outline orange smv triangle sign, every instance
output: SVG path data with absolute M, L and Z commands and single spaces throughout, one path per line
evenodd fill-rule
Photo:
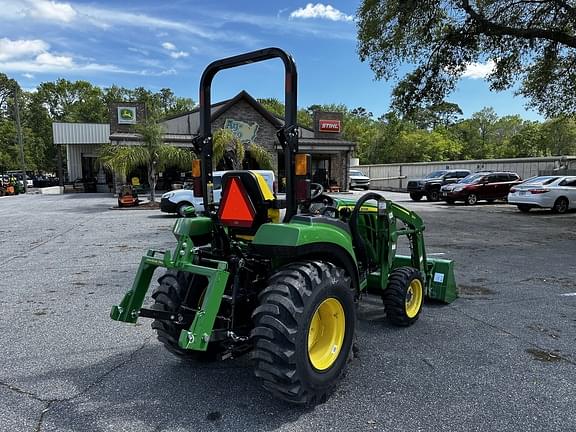
M 219 218 L 222 223 L 228 226 L 250 228 L 253 223 L 255 215 L 255 210 L 252 203 L 249 198 L 243 185 L 238 177 L 231 177 L 225 190 L 219 212 Z

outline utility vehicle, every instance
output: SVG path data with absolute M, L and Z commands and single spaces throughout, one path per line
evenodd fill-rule
M 452 261 L 427 258 L 424 244 L 424 224 L 418 215 L 374 193 L 367 193 L 356 202 L 327 196 L 320 185 L 311 185 L 311 156 L 298 152 L 297 97 L 297 71 L 293 58 L 279 48 L 268 48 L 212 62 L 204 71 L 200 85 L 200 133 L 194 144 L 201 158 L 192 165 L 196 191 L 203 196 L 204 215 L 177 219 L 173 229 L 177 244 L 174 251 L 150 251 L 143 257 L 132 287 L 111 313 L 112 319 L 132 323 L 142 317 L 151 318 L 159 340 L 174 354 L 189 359 L 224 359 L 250 353 L 254 363 L 254 374 L 266 389 L 286 401 L 301 404 L 312 404 L 324 401 L 336 386 L 350 358 L 356 329 L 356 309 L 361 298 L 371 293 L 382 298 L 388 319 L 395 325 L 409 326 L 418 320 L 425 296 L 450 303 L 456 296 Z M 285 66 L 285 125 L 277 133 L 284 154 L 286 171 L 286 201 L 278 199 L 260 174 L 252 171 L 230 171 L 222 176 L 222 200 L 216 205 L 213 196 L 214 182 L 212 169 L 211 82 L 220 70 L 279 57 Z M 152 306 L 142 307 L 154 272 L 158 267 L 166 269 L 152 295 Z M 398 239 L 406 236 L 411 255 L 397 256 Z

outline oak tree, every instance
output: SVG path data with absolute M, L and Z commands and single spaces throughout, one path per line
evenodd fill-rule
M 397 84 L 393 92 L 393 106 L 399 111 L 406 114 L 418 107 L 438 104 L 451 92 L 469 65 L 479 62 L 494 66 L 486 78 L 493 90 L 514 89 L 529 100 L 529 105 L 549 117 L 576 112 L 576 49 L 576 3 L 572 0 L 364 0 L 358 11 L 358 50 L 361 61 L 368 61 L 378 79 L 396 78 L 400 68 L 413 67 Z

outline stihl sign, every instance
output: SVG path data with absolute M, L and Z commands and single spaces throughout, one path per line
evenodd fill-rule
M 338 133 L 342 132 L 341 131 L 341 121 L 339 120 L 319 120 L 319 132 Z

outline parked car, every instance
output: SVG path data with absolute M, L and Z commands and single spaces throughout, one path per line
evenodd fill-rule
M 423 196 L 426 196 L 428 201 L 438 201 L 440 198 L 440 188 L 444 185 L 458 182 L 461 179 L 466 177 L 471 174 L 469 170 L 438 170 L 429 174 L 422 179 L 416 179 L 408 181 L 407 189 L 412 200 L 417 201 L 421 200 Z
M 370 178 L 360 171 L 358 170 L 349 170 L 350 189 L 357 188 L 362 188 L 366 190 L 370 189 Z
M 31 177 L 27 174 L 24 176 L 22 171 L 7 171 L 6 174 L 10 177 L 15 177 L 19 183 L 22 189 L 23 189 L 24 185 L 24 178 L 26 178 L 26 186 L 29 187 L 33 187 L 33 181 Z
M 450 205 L 457 201 L 463 201 L 468 205 L 474 205 L 481 200 L 485 200 L 492 202 L 498 199 L 505 199 L 512 187 L 522 182 L 518 174 L 511 172 L 480 172 L 471 175 L 454 184 L 442 186 L 441 191 L 442 199 Z
M 551 208 L 553 212 L 562 214 L 567 212 L 570 209 L 576 208 L 576 176 L 540 176 L 529 179 L 522 183 L 510 189 L 508 196 L 508 203 L 517 205 L 518 209 L 523 212 L 528 212 L 533 208 Z
M 184 189 L 173 190 L 162 195 L 160 205 L 160 211 L 168 213 L 176 213 L 180 216 L 185 216 L 184 208 L 194 206 L 197 213 L 204 211 L 203 198 L 194 195 L 194 190 L 187 184 Z M 213 195 L 215 203 L 219 203 L 221 198 L 222 188 L 222 176 L 228 171 L 213 171 Z M 268 185 L 271 191 L 276 191 L 275 182 L 275 176 L 273 171 L 267 170 L 253 170 L 264 178 Z

